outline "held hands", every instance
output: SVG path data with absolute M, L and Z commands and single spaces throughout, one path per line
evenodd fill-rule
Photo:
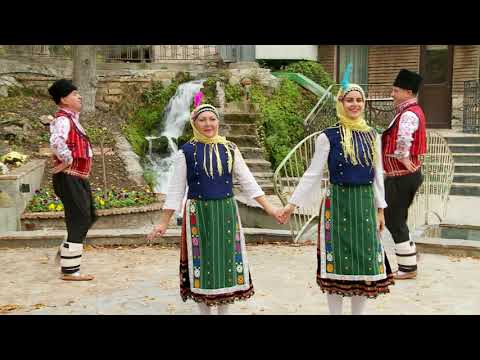
M 68 168 L 71 166 L 73 161 L 68 162 L 70 163 L 63 163 L 63 162 L 58 165 L 57 166 L 53 168 L 52 173 L 55 174 L 59 173 Z
M 282 209 L 274 207 L 268 206 L 265 210 L 270 216 L 274 217 L 276 221 L 280 224 L 284 224 L 282 216 L 281 218 L 282 210 Z
M 288 222 L 291 215 L 295 209 L 295 206 L 291 204 L 287 204 L 282 210 L 281 208 L 280 217 L 280 223 L 283 224 L 284 224 Z
M 150 242 L 158 236 L 162 236 L 166 233 L 167 225 L 163 224 L 158 224 L 160 225 L 156 225 L 153 229 L 147 236 L 147 241 Z
M 412 172 L 412 173 L 418 170 L 418 166 L 417 168 L 410 159 L 409 157 L 405 158 L 398 158 L 398 162 L 399 161 L 406 167 L 408 171 Z

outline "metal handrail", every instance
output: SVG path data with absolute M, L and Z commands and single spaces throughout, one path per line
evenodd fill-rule
M 310 121 L 310 120 L 320 106 L 325 100 L 328 95 L 333 96 L 330 91 L 332 89 L 333 85 L 333 84 L 327 88 L 325 92 L 307 116 L 304 121 L 304 126 L 308 126 L 307 125 Z
M 422 158 L 422 170 L 424 181 L 419 189 L 409 210 L 408 224 L 411 232 L 431 223 L 430 216 L 434 214 L 439 222 L 446 216 L 448 198 L 453 181 L 454 169 L 454 159 L 447 142 L 441 135 L 433 131 L 427 131 L 427 153 Z M 309 135 L 297 144 L 282 161 L 275 171 L 273 176 L 274 190 L 283 205 L 287 204 L 289 198 L 298 184 L 304 172 L 311 162 L 315 149 L 316 138 L 323 132 L 321 130 Z M 318 218 L 321 199 L 325 190 L 329 186 L 328 175 L 327 169 L 317 194 L 311 194 L 318 199 L 315 205 L 309 208 L 296 208 L 289 223 L 292 236 L 294 243 L 298 241 L 316 218 Z

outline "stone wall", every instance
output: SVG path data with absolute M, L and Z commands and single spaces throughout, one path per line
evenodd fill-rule
M 160 71 L 154 74 L 136 75 L 118 75 L 98 76 L 96 99 L 96 105 L 98 109 L 105 111 L 109 110 L 116 105 L 121 102 L 125 94 L 130 91 L 141 91 L 151 86 L 153 81 L 160 81 L 165 84 L 169 84 L 176 74 L 175 72 L 165 71 Z M 22 74 L 15 74 L 14 77 L 26 88 L 32 89 L 35 93 L 48 96 L 48 89 L 57 78 L 46 75 Z
M 3 231 L 18 230 L 20 226 L 19 217 L 33 197 L 36 190 L 39 189 L 43 175 L 46 161 L 42 159 L 34 159 L 5 175 L 0 175 L 0 189 L 10 200 L 10 205 L 0 206 L 2 209 L 1 215 L 9 218 L 2 218 L 0 229 L 0 233 Z
M 242 63 L 236 63 L 230 64 L 228 71 L 231 75 L 229 81 L 231 85 L 239 84 L 243 78 L 248 78 L 257 80 L 261 84 L 265 86 L 273 88 L 277 88 L 280 83 L 280 79 L 272 75 L 270 69 L 260 68 L 257 63 L 253 62 L 248 62 Z
M 210 61 L 201 61 L 197 60 L 188 62 L 142 63 L 97 63 L 97 74 L 98 78 L 97 87 L 96 104 L 99 109 L 106 111 L 122 101 L 124 94 L 129 91 L 140 91 L 151 86 L 153 82 L 160 82 L 167 86 L 178 73 L 182 72 L 190 74 L 194 78 L 206 76 L 216 69 L 216 64 Z M 62 78 L 72 79 L 72 61 L 52 58 L 9 58 L 1 57 L 0 62 L 0 75 L 8 75 L 13 77 L 25 87 L 32 90 L 36 93 L 48 96 L 48 89 L 55 80 Z
M 177 74 L 181 72 L 187 73 L 194 78 L 205 78 L 215 71 L 219 70 L 216 63 L 210 61 L 172 62 L 159 63 L 97 63 L 97 72 L 98 80 L 97 84 L 96 105 L 98 109 L 107 111 L 122 101 L 125 94 L 130 91 L 141 91 L 151 86 L 153 82 L 160 82 L 164 85 L 170 84 Z M 25 87 L 31 89 L 36 93 L 48 96 L 48 89 L 55 80 L 62 78 L 72 79 L 72 62 L 68 60 L 45 58 L 23 58 L 19 59 L 9 58 L 0 58 L 0 75 L 8 75 L 13 77 Z M 273 76 L 268 69 L 260 68 L 256 62 L 232 63 L 227 70 L 231 74 L 230 83 L 237 84 L 244 78 L 250 78 L 255 79 L 265 86 L 276 88 L 279 84 L 279 79 Z
M 154 204 L 138 207 L 132 207 L 112 209 L 97 210 L 98 219 L 91 229 L 135 229 L 156 224 L 161 214 L 161 210 L 163 205 L 163 201 Z M 24 213 L 21 217 L 21 231 L 48 230 L 62 230 L 66 228 L 63 212 L 44 212 L 42 213 Z M 176 227 L 173 218 L 169 227 Z

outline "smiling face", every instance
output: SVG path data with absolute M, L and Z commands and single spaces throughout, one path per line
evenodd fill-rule
M 200 133 L 206 137 L 211 138 L 218 134 L 219 123 L 218 119 L 214 113 L 209 111 L 203 111 L 194 121 L 195 126 Z
M 394 106 L 396 106 L 402 103 L 415 97 L 415 94 L 410 90 L 404 89 L 399 87 L 393 86 L 392 89 L 391 95 L 393 98 Z
M 69 95 L 60 99 L 60 105 L 68 109 L 72 110 L 76 112 L 80 112 L 82 104 L 81 96 L 77 90 L 73 90 Z
M 342 100 L 343 106 L 348 117 L 355 119 L 361 115 L 363 111 L 365 106 L 365 102 L 362 95 L 359 91 L 350 91 L 344 96 Z

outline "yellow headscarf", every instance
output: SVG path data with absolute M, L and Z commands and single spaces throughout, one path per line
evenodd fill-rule
M 341 88 L 337 94 L 336 111 L 340 124 L 342 146 L 345 159 L 349 159 L 353 165 L 374 166 L 377 160 L 376 143 L 376 133 L 366 122 L 363 116 L 363 112 L 358 118 L 352 118 L 347 115 L 342 102 L 343 97 L 351 91 L 356 91 L 360 92 L 365 102 L 365 94 L 362 88 L 358 84 L 349 83 L 346 89 Z M 362 139 L 363 145 L 363 153 L 365 161 L 365 164 L 363 164 L 359 155 L 359 144 L 355 142 L 351 131 L 357 131 Z M 369 151 L 365 152 L 365 147 L 367 147 Z
M 214 174 L 213 169 L 213 152 L 216 155 L 217 167 L 220 177 L 223 173 L 223 168 L 219 152 L 218 144 L 224 144 L 228 158 L 227 162 L 228 164 L 228 172 L 231 173 L 233 165 L 233 157 L 231 151 L 233 150 L 232 143 L 222 136 L 218 135 L 218 129 L 213 137 L 207 137 L 200 133 L 196 127 L 194 122 L 200 113 L 208 111 L 214 113 L 219 120 L 219 115 L 217 109 L 213 106 L 209 104 L 203 104 L 196 107 L 191 113 L 190 122 L 193 132 L 192 142 L 197 142 L 205 144 L 204 158 L 203 165 L 206 174 L 213 178 Z M 210 170 L 207 169 L 207 149 L 208 147 L 209 156 Z M 196 153 L 194 153 L 195 159 L 196 162 Z

